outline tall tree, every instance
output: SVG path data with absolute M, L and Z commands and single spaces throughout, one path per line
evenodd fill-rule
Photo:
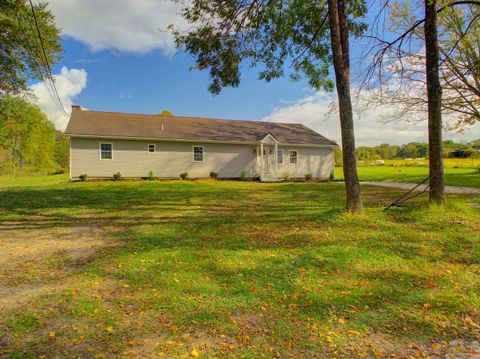
M 429 183 L 430 187 L 429 192 L 430 201 L 438 203 L 443 202 L 445 197 L 444 186 L 444 174 L 443 161 L 442 138 L 442 91 L 439 74 L 439 53 L 438 36 L 437 13 L 437 0 L 425 0 L 425 23 L 424 27 L 426 51 L 426 71 L 428 106 L 429 157 Z
M 351 96 L 350 89 L 350 64 L 349 31 L 347 22 L 346 5 L 346 0 L 328 0 L 328 7 L 330 34 L 333 59 L 336 81 L 336 87 L 338 96 L 342 145 L 343 163 L 346 191 L 346 201 L 347 209 L 356 212 L 362 212 L 362 204 L 360 194 L 360 188 L 356 163 L 354 129 Z
M 211 81 L 209 90 L 216 95 L 226 86 L 239 87 L 242 67 L 248 62 L 249 66 L 259 68 L 259 78 L 267 81 L 288 75 L 293 81 L 305 76 L 313 88 L 333 90 L 333 82 L 328 75 L 333 56 L 339 98 L 342 127 L 342 141 L 347 198 L 347 209 L 354 211 L 362 211 L 356 168 L 353 122 L 351 113 L 348 39 L 349 34 L 358 35 L 364 32 L 366 25 L 359 20 L 366 12 L 365 0 L 342 0 L 340 5 L 333 1 L 317 0 L 273 0 L 269 1 L 247 0 L 230 0 L 221 2 L 214 0 L 193 0 L 182 12 L 183 17 L 194 26 L 186 33 L 173 29 L 177 45 L 196 57 L 196 69 L 209 69 Z M 332 20 L 336 21 L 335 25 L 330 24 Z
M 41 80 L 51 77 L 50 69 L 60 58 L 62 52 L 60 30 L 56 27 L 53 14 L 46 9 L 47 3 L 39 3 L 32 6 L 28 0 L 0 0 L 0 91 L 10 93 L 19 93 L 27 89 L 27 81 L 32 78 Z

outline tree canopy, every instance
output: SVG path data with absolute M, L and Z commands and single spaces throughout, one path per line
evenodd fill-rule
M 30 3 L 26 0 L 0 0 L 0 91 L 11 93 L 19 93 L 27 89 L 27 81 L 32 78 L 41 80 L 52 77 L 50 70 L 51 66 L 59 60 L 62 52 L 60 30 L 56 27 L 53 14 L 46 9 L 47 3 L 39 3 L 33 6 L 33 13 Z
M 219 2 L 214 0 L 194 0 L 182 12 L 183 17 L 195 28 L 186 33 L 173 29 L 177 45 L 196 57 L 196 69 L 202 70 L 209 69 L 211 81 L 209 91 L 217 95 L 226 86 L 238 87 L 240 83 L 242 66 L 246 65 L 259 68 L 259 78 L 267 81 L 288 75 L 293 81 L 305 76 L 313 88 L 333 90 L 333 81 L 329 75 L 332 62 L 331 46 L 329 34 L 328 7 L 325 0 L 276 0 L 268 1 L 246 0 L 232 0 Z M 349 17 L 348 25 L 351 33 L 358 36 L 367 26 L 358 19 L 368 11 L 364 0 L 350 0 L 346 9 Z

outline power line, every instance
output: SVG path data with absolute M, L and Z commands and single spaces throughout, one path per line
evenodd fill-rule
M 65 114 L 66 115 L 68 115 L 59 96 L 58 92 L 56 88 L 47 55 L 44 47 L 40 30 L 35 13 L 34 7 L 32 1 L 33 0 L 29 0 L 33 16 L 41 47 L 42 52 L 44 57 L 49 79 L 50 79 L 53 90 L 60 105 L 62 110 Z
M 42 65 L 38 63 L 38 62 L 32 47 L 29 42 L 28 35 L 21 23 L 23 18 L 19 17 L 18 22 L 18 24 L 21 30 L 25 37 L 25 41 L 27 46 L 27 50 L 30 55 L 35 68 L 42 79 L 42 82 L 53 101 L 59 110 L 62 111 L 64 110 L 63 107 L 57 100 L 53 94 L 47 83 L 47 79 L 44 77 L 42 69 Z M 38 48 L 38 44 L 35 36 L 35 41 L 37 44 Z

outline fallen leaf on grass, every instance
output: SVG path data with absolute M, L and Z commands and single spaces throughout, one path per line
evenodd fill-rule
M 197 356 L 198 358 L 200 354 L 195 348 L 193 349 L 192 349 L 191 353 L 191 357 L 197 358 Z
M 351 335 L 360 335 L 360 332 L 356 330 L 348 330 L 347 333 Z

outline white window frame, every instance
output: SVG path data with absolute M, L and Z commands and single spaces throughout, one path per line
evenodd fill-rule
M 283 152 L 286 152 L 282 149 L 278 149 L 280 150 L 277 150 L 277 164 L 282 165 L 286 162 L 285 161 L 284 157 L 285 153 Z M 279 162 L 278 159 L 278 155 L 281 151 L 282 155 L 282 162 Z
M 111 142 L 99 142 L 99 160 L 107 160 L 105 161 L 113 160 L 113 143 Z M 104 144 L 112 146 L 111 147 L 111 158 L 102 158 L 102 150 L 101 146 Z
M 147 153 L 150 154 L 155 154 L 156 152 L 156 144 L 148 144 L 147 147 Z M 153 146 L 154 151 L 152 153 L 150 150 L 150 146 Z
M 205 150 L 204 146 L 198 145 L 193 145 L 192 148 L 192 161 L 198 163 L 204 162 L 205 160 Z M 200 161 L 195 159 L 195 148 L 201 148 L 202 150 L 202 160 Z
M 289 150 L 289 163 L 290 165 L 294 165 L 298 164 L 299 153 L 298 150 Z M 296 153 L 296 161 L 295 163 L 291 162 L 291 153 L 294 152 Z

